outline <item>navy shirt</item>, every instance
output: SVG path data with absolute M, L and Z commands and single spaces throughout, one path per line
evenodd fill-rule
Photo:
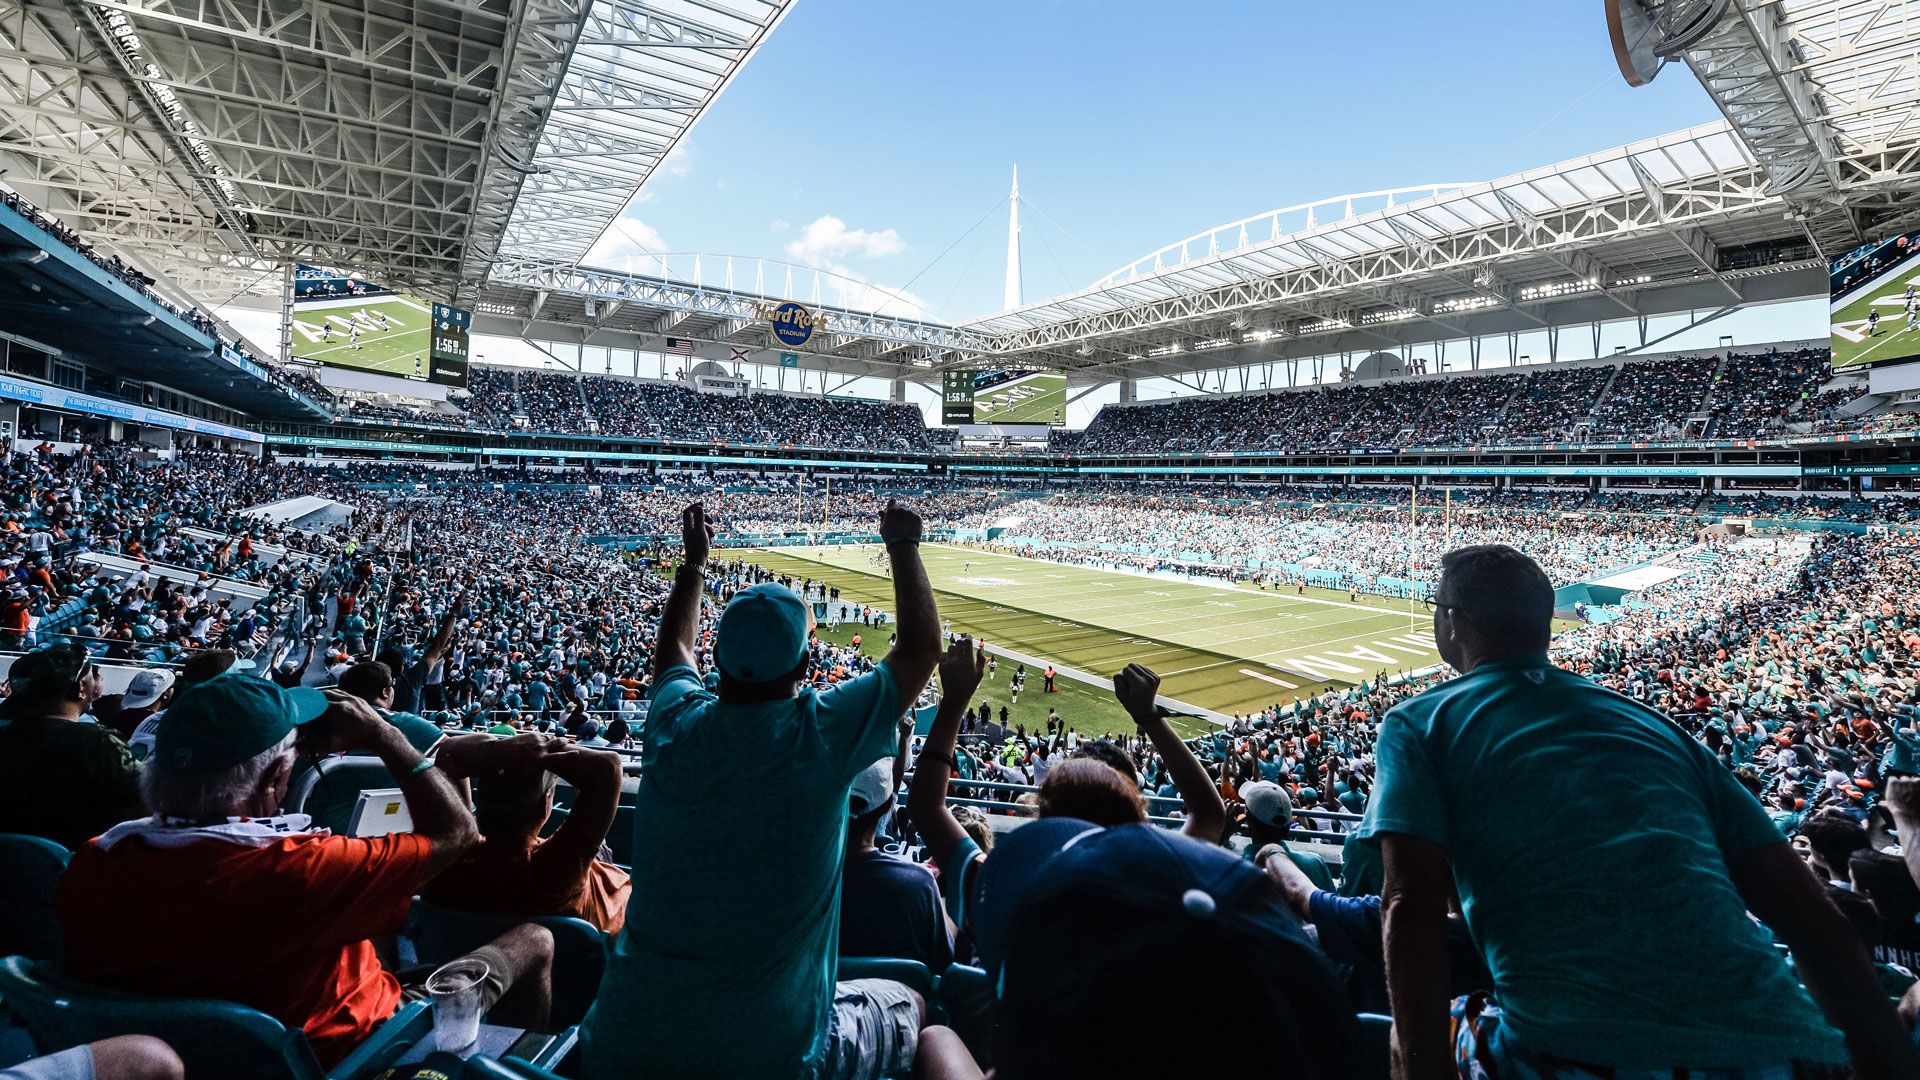
M 922 961 L 933 973 L 941 972 L 953 962 L 952 944 L 935 879 L 924 867 L 877 850 L 848 854 L 842 881 L 839 953 L 851 957 L 889 957 Z

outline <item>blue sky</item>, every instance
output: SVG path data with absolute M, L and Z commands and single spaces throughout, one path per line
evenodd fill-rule
M 716 252 L 825 266 L 910 295 L 938 318 L 959 320 L 1000 309 L 1009 171 L 1019 162 L 1024 208 L 1026 300 L 1078 289 L 1139 255 L 1226 221 L 1337 194 L 1428 183 L 1484 180 L 1719 118 L 1691 73 L 1676 67 L 1644 89 L 1627 88 L 1613 62 L 1598 2 L 1440 4 L 1351 0 L 1346 4 L 988 0 L 967 4 L 888 0 L 802 0 L 596 250 L 595 260 L 618 267 L 637 252 Z

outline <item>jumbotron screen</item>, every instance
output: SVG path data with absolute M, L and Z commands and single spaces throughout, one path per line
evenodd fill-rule
M 979 424 L 1029 424 L 1064 425 L 1067 401 L 1067 376 L 1059 371 L 995 370 L 968 372 L 949 372 L 943 386 L 943 412 L 948 423 L 969 422 Z
M 290 319 L 291 358 L 396 377 L 459 387 L 466 386 L 469 312 L 409 297 L 340 269 L 300 265 L 295 270 Z
M 1890 237 L 1857 248 L 1830 261 L 1830 331 L 1833 368 L 1840 369 L 1910 360 L 1920 356 L 1920 231 Z

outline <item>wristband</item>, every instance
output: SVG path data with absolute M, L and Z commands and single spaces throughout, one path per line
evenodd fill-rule
M 428 770 L 436 767 L 436 759 L 429 757 L 424 757 L 409 770 L 408 777 L 411 778 L 418 777 Z

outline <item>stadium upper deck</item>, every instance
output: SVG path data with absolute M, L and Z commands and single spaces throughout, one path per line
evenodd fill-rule
M 1729 7 L 1707 34 L 1672 52 L 1694 69 L 1729 119 L 1492 181 L 1324 199 L 1232 223 L 1154 252 L 1083 291 L 959 326 L 848 308 L 774 267 L 699 256 L 662 257 L 656 276 L 612 273 L 576 265 L 593 238 L 777 26 L 788 5 L 778 0 L 740 0 L 664 7 L 605 0 L 346 7 L 309 0 L 262 0 L 211 7 L 163 0 L 137 5 L 10 0 L 0 15 L 0 150 L 9 184 L 157 282 L 175 303 L 278 290 L 277 270 L 293 260 L 357 267 L 375 278 L 477 309 L 476 332 L 659 350 L 665 337 L 771 348 L 764 307 L 788 299 L 816 304 L 826 331 L 799 349 L 808 362 L 850 373 L 930 380 L 941 367 L 988 363 L 1071 369 L 1081 383 L 1466 340 L 1577 326 L 1820 294 L 1818 261 L 1914 216 L 1917 137 L 1899 118 L 1915 105 L 1913 79 L 1898 77 L 1916 42 L 1911 20 L 1872 17 L 1859 0 L 1796 0 L 1763 17 Z M 316 51 L 292 27 L 307 27 L 339 47 Z M 1777 75 L 1784 49 L 1803 58 Z

